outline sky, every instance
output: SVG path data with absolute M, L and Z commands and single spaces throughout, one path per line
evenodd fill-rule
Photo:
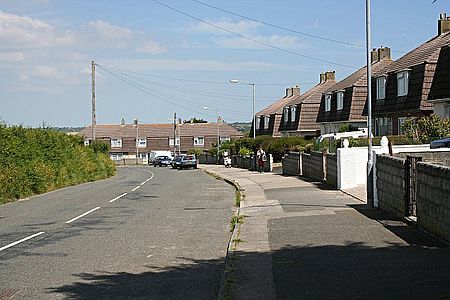
M 223 1 L 199 0 L 0 0 L 0 121 L 9 125 L 73 127 L 84 126 L 91 124 L 91 60 L 96 63 L 95 82 L 97 124 L 120 124 L 122 118 L 129 124 L 136 118 L 141 123 L 171 123 L 175 112 L 183 121 L 194 117 L 216 122 L 216 112 L 226 122 L 249 122 L 253 118 L 252 86 L 244 83 L 255 83 L 255 113 L 284 96 L 286 88 L 298 84 L 302 93 L 318 83 L 320 72 L 336 70 L 336 79 L 341 80 L 366 64 L 365 43 L 365 0 L 231 0 Z M 371 14 L 372 48 L 386 46 L 391 48 L 392 58 L 396 59 L 437 35 L 437 21 L 441 12 L 450 13 L 448 0 L 371 0 Z M 240 79 L 240 84 L 230 84 L 230 79 Z

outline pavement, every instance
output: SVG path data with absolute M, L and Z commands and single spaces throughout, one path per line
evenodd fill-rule
M 450 299 L 450 249 L 428 235 L 378 209 L 367 209 L 359 197 L 328 188 L 323 184 L 296 177 L 288 177 L 275 173 L 261 173 L 218 165 L 200 165 L 201 168 L 239 186 L 244 196 L 240 206 L 239 213 L 243 220 L 235 229 L 229 245 L 226 268 L 219 298 L 230 299 Z M 353 193 L 362 197 L 360 189 Z

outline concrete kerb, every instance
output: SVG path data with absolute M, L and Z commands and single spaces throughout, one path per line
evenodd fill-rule
M 234 212 L 233 217 L 238 220 L 235 225 L 231 234 L 228 242 L 224 264 L 224 268 L 220 282 L 218 298 L 219 300 L 230 299 L 231 297 L 231 290 L 233 267 L 233 258 L 235 254 L 236 244 L 239 239 L 240 228 L 241 224 L 240 219 L 240 207 L 245 197 L 244 191 L 236 181 L 224 177 L 216 173 L 203 169 L 202 170 L 207 174 L 224 181 L 231 185 L 235 187 L 236 191 L 240 193 L 241 197 L 240 204 L 236 211 Z

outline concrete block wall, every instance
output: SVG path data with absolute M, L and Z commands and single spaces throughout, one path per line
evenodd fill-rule
M 337 155 L 328 153 L 327 156 L 327 163 L 326 180 L 326 184 L 334 188 L 337 188 Z
M 405 161 L 404 159 L 392 157 L 384 155 L 377 155 L 376 162 L 377 179 L 376 184 L 378 192 L 378 204 L 380 208 L 391 213 L 397 217 L 402 218 L 406 216 L 406 206 L 405 201 L 406 197 L 405 182 Z
M 287 154 L 282 158 L 282 171 L 283 175 L 292 176 L 298 176 L 301 174 L 300 165 L 300 157 L 302 153 L 295 152 L 291 152 Z
M 432 162 L 433 164 L 437 164 L 445 166 L 450 167 L 450 152 L 445 152 L 439 151 L 441 152 L 407 152 L 395 154 L 396 157 L 399 157 L 404 159 L 408 156 L 420 157 L 422 158 L 422 162 Z
M 417 165 L 417 177 L 418 181 L 417 190 L 417 222 L 420 227 L 428 231 L 450 243 L 450 168 L 448 167 L 435 165 L 427 163 L 419 162 Z
M 302 168 L 303 176 L 317 181 L 324 181 L 325 179 L 325 175 L 323 165 L 323 156 L 322 152 L 311 152 L 310 154 L 306 153 L 303 153 L 302 160 L 303 158 Z

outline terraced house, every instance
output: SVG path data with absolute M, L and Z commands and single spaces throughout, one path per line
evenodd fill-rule
M 428 101 L 433 104 L 433 113 L 443 118 L 450 118 L 450 45 L 446 45 L 441 48 L 439 58 L 437 62 L 436 68 L 429 94 Z
M 375 131 L 375 135 L 396 135 L 401 134 L 401 125 L 407 118 L 428 115 L 433 112 L 433 106 L 432 102 L 428 101 L 430 95 L 433 99 L 439 96 L 439 90 L 445 87 L 439 85 L 444 84 L 445 78 L 436 78 L 433 95 L 429 94 L 434 80 L 437 68 L 439 56 L 443 51 L 441 59 L 445 59 L 445 51 L 450 42 L 450 18 L 447 18 L 445 14 L 441 14 L 441 18 L 438 22 L 438 35 L 403 56 L 394 62 L 383 72 L 374 75 L 372 79 L 372 100 L 373 126 Z M 367 108 L 363 113 L 367 116 Z
M 286 89 L 286 92 L 284 97 L 271 104 L 262 110 L 256 113 L 255 120 L 256 127 L 255 130 L 257 135 L 269 135 L 275 137 L 281 137 L 280 126 L 282 117 L 283 109 L 287 103 L 294 99 L 300 95 L 300 88 L 297 84 L 296 86 L 292 87 Z M 253 131 L 253 128 L 250 130 Z
M 332 86 L 321 95 L 320 110 L 319 108 L 316 121 L 320 124 L 321 134 L 338 132 L 341 126 L 347 124 L 357 128 L 367 128 L 367 117 L 362 115 L 365 103 L 366 103 L 368 90 L 367 85 L 367 66 L 364 66 L 344 79 Z M 372 76 L 377 76 L 384 73 L 386 69 L 392 62 L 390 55 L 390 49 L 386 47 L 375 49 L 371 52 L 371 58 Z
M 110 157 L 114 160 L 120 160 L 124 158 L 136 158 L 136 152 L 139 158 L 146 160 L 150 151 L 162 150 L 185 153 L 191 149 L 209 150 L 216 143 L 218 138 L 222 142 L 243 137 L 243 134 L 231 126 L 225 123 L 186 123 L 182 124 L 178 124 L 175 129 L 173 124 L 138 124 L 137 126 L 132 124 L 116 125 L 97 125 L 95 135 L 97 140 L 103 141 L 107 143 L 111 146 Z M 92 127 L 88 126 L 79 133 L 85 138 L 85 144 L 89 144 L 92 139 Z
M 320 135 L 320 124 L 316 122 L 317 115 L 319 111 L 321 101 L 322 93 L 332 86 L 336 84 L 334 71 L 330 71 L 320 74 L 320 82 L 303 94 L 290 98 L 283 108 L 283 112 L 279 129 L 282 136 L 295 136 L 314 137 Z

